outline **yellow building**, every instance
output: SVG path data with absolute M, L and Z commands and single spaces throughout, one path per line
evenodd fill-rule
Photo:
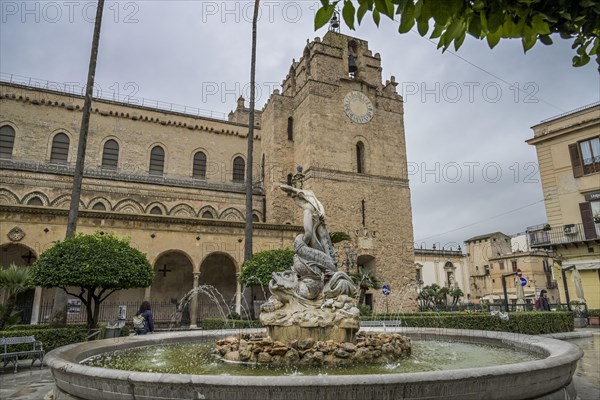
M 476 236 L 465 241 L 467 253 L 467 265 L 470 273 L 471 293 L 474 302 L 502 303 L 504 296 L 504 290 L 501 279 L 505 275 L 506 291 L 509 304 L 515 304 L 517 300 L 517 291 L 516 286 L 520 281 L 514 273 L 520 271 L 527 284 L 523 287 L 525 303 L 532 304 L 543 288 L 548 291 L 550 303 L 560 303 L 559 295 L 556 289 L 556 283 L 551 270 L 552 260 L 545 251 L 537 250 L 531 250 L 521 244 L 520 236 L 513 238 L 500 232 L 488 234 Z
M 389 296 L 389 307 L 416 304 L 415 296 L 401 292 L 414 276 L 413 236 L 403 119 L 403 103 L 393 76 L 383 84 L 380 54 L 371 52 L 366 41 L 329 31 L 323 38 L 307 43 L 282 83 L 282 90 L 275 90 L 262 111 L 257 111 L 254 153 L 256 175 L 253 199 L 254 251 L 290 247 L 302 223 L 300 209 L 278 188 L 299 165 L 304 166 L 305 188 L 313 190 L 326 208 L 330 232 L 343 231 L 352 237 L 351 248 L 357 255 L 357 264 L 375 272 L 380 281 L 389 285 L 397 296 Z M 208 284 L 219 289 L 221 308 L 229 311 L 247 308 L 253 298 L 243 298 L 237 279 L 243 260 L 246 153 L 249 111 L 241 98 L 228 118 L 217 118 L 193 108 L 175 108 L 140 99 L 126 103 L 100 98 L 93 100 L 78 228 L 82 232 L 104 231 L 130 237 L 134 246 L 146 253 L 155 270 L 156 277 L 150 288 L 116 292 L 109 301 L 136 305 L 144 298 L 170 305 L 193 288 Z M 83 97 L 18 80 L 0 83 L 0 265 L 29 265 L 56 240 L 64 240 L 83 102 Z M 38 288 L 20 296 L 21 305 L 29 304 L 28 321 L 43 322 L 49 316 L 42 305 L 52 301 L 54 291 Z M 208 296 L 203 296 L 191 318 L 218 314 L 218 308 Z M 372 295 L 375 311 L 384 303 L 380 291 Z M 116 313 L 100 317 L 114 320 Z M 354 54 L 353 65 L 349 64 L 349 53 Z
M 577 301 L 582 293 L 577 293 L 577 286 L 583 289 L 583 295 L 589 308 L 600 309 L 600 104 L 596 103 L 591 105 L 548 119 L 532 127 L 535 136 L 526 142 L 536 147 L 547 218 L 547 224 L 531 227 L 527 230 L 531 248 L 544 248 L 552 250 L 555 263 L 555 274 L 563 301 Z M 576 286 L 573 272 L 576 268 L 581 278 L 580 284 Z

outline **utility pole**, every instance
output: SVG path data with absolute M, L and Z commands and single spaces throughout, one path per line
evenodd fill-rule
M 82 120 L 80 130 L 73 183 L 67 226 L 66 239 L 75 235 L 79 210 L 79 204 L 81 196 L 87 138 L 89 129 L 89 125 L 97 59 L 102 18 L 104 4 L 104 0 L 98 0 L 88 73 L 84 104 L 82 112 Z M 57 288 L 55 294 L 51 319 L 51 324 L 55 326 L 62 326 L 66 325 L 67 313 L 67 294 L 62 289 Z

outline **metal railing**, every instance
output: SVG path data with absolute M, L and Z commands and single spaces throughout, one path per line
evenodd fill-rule
M 118 319 L 120 310 L 123 306 L 127 307 L 125 316 L 126 321 L 130 321 L 137 311 L 140 305 L 140 301 L 131 302 L 103 302 L 100 307 L 99 321 L 104 323 Z M 155 324 L 160 325 L 166 325 L 174 323 L 178 323 L 180 318 L 177 314 L 177 305 L 169 301 L 151 301 L 151 309 Z M 204 318 L 216 318 L 223 317 L 223 312 L 229 312 L 232 306 L 223 304 L 218 305 L 200 295 L 198 301 L 198 307 L 197 320 L 200 321 Z M 70 307 L 67 317 L 67 324 L 87 324 L 87 310 L 82 303 L 79 307 Z M 40 305 L 40 317 L 38 323 L 43 324 L 49 323 L 53 302 L 45 302 Z M 27 310 L 23 309 L 23 314 L 30 313 L 31 307 Z
M 121 95 L 117 92 L 105 93 L 99 87 L 95 87 L 93 94 L 94 99 L 99 100 L 104 100 L 156 110 L 173 112 L 198 117 L 205 117 L 218 120 L 227 121 L 227 116 L 225 113 L 156 100 L 126 95 Z M 0 82 L 23 86 L 36 89 L 43 89 L 48 91 L 80 98 L 83 99 L 85 92 L 85 86 L 80 86 L 70 83 L 63 83 L 23 76 L 15 74 L 0 73 Z
M 541 247 L 560 244 L 578 243 L 593 240 L 600 238 L 600 224 L 595 222 L 595 235 L 591 236 L 591 235 L 586 236 L 582 222 L 576 224 L 572 224 L 550 227 L 547 225 L 540 225 L 529 227 L 527 231 L 529 242 L 532 247 Z
M 140 173 L 121 172 L 121 171 L 114 169 L 87 167 L 84 171 L 84 176 L 88 178 L 93 178 L 160 185 L 195 188 L 199 188 L 211 190 L 245 193 L 245 183 L 224 182 L 220 183 L 197 179 L 170 175 L 162 176 Z M 7 159 L 0 159 L 0 169 L 54 174 L 61 175 L 73 176 L 75 167 L 73 163 L 57 163 Z M 253 190 L 254 194 L 263 194 L 264 191 L 261 185 L 253 185 Z

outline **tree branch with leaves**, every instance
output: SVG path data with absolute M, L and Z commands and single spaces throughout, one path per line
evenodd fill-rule
M 595 0 L 565 1 L 519 0 L 321 0 L 321 6 L 315 16 L 315 29 L 322 27 L 330 20 L 336 7 L 341 6 L 343 19 L 348 27 L 353 30 L 362 23 L 366 14 L 370 13 L 375 24 L 379 26 L 382 16 L 399 23 L 398 31 L 402 34 L 411 31 L 415 26 L 417 32 L 424 37 L 428 35 L 430 39 L 438 39 L 438 48 L 445 52 L 452 44 L 457 51 L 468 35 L 480 40 L 486 39 L 490 48 L 494 48 L 503 39 L 520 39 L 525 53 L 538 42 L 548 45 L 553 43 L 552 35 L 557 34 L 564 39 L 574 39 L 572 47 L 577 52 L 572 60 L 573 66 L 579 67 L 587 64 L 593 56 L 600 65 L 600 2 Z

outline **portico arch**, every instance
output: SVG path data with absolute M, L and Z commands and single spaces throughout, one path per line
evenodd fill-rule
M 151 301 L 176 302 L 183 298 L 193 287 L 193 265 L 191 257 L 181 250 L 168 250 L 158 255 L 154 264 L 155 277 L 151 287 Z
M 199 305 L 199 312 L 202 317 L 222 317 L 221 310 L 226 314 L 234 310 L 238 293 L 238 287 L 236 275 L 237 269 L 237 265 L 234 259 L 230 255 L 220 252 L 214 252 L 205 257 L 200 266 L 199 286 L 205 285 L 214 287 L 219 294 L 215 298 L 206 293 L 201 292 L 198 297 Z

